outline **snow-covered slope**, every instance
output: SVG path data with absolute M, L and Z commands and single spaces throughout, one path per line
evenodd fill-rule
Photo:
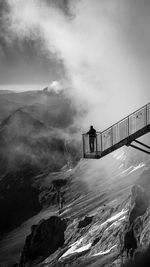
M 32 218 L 2 240 L 0 244 L 1 250 L 0 259 L 2 263 L 13 263 L 19 261 L 19 256 L 25 241 L 25 237 L 31 232 L 31 225 L 36 224 L 42 219 L 47 219 L 53 215 L 63 219 L 67 220 L 67 227 L 64 234 L 65 238 L 64 245 L 47 258 L 42 257 L 36 261 L 36 265 L 41 266 L 99 266 L 100 263 L 107 266 L 118 266 L 122 260 L 126 261 L 126 254 L 121 252 L 123 248 L 125 233 L 132 229 L 130 221 L 136 205 L 136 196 L 141 196 L 141 194 L 149 194 L 150 183 L 148 179 L 150 175 L 149 161 L 147 157 L 141 159 L 141 153 L 134 152 L 127 148 L 123 148 L 109 155 L 101 160 L 81 160 L 75 168 L 68 167 L 64 168 L 59 172 L 52 173 L 41 177 L 37 177 L 37 183 L 40 180 L 43 197 L 48 201 L 52 196 L 52 181 L 57 180 L 65 180 L 68 182 L 61 188 L 65 201 L 64 206 L 59 214 L 57 203 L 55 201 L 53 206 L 48 206 L 36 216 Z M 149 214 L 146 204 L 141 204 L 143 213 L 140 218 L 143 222 L 143 228 L 138 227 L 139 223 L 138 212 L 135 224 L 139 230 L 141 243 L 138 246 L 138 250 L 141 245 L 143 250 L 147 245 L 149 241 L 143 241 L 148 232 Z M 138 159 L 133 165 L 132 159 L 134 153 Z M 134 190 L 132 189 L 135 184 L 140 185 Z M 143 203 L 141 198 L 140 203 Z M 108 265 L 114 263 L 114 265 Z

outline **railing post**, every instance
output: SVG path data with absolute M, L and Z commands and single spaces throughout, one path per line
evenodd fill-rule
M 128 116 L 128 138 L 130 134 L 130 116 Z
M 148 124 L 148 105 L 146 105 L 146 127 Z
M 82 134 L 82 138 L 83 148 L 83 159 L 85 156 L 85 145 L 84 138 L 84 134 Z
M 97 155 L 97 132 L 96 134 L 96 157 Z
M 111 127 L 111 133 L 112 145 L 113 147 L 113 127 Z

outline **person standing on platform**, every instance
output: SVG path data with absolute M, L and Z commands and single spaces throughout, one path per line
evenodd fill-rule
M 95 144 L 96 134 L 96 130 L 92 127 L 94 126 L 90 126 L 90 128 L 88 132 L 87 133 L 89 136 L 89 143 L 90 151 L 92 154 L 95 150 Z

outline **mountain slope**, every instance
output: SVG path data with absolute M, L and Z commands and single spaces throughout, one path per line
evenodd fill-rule
M 14 134 L 14 136 L 23 136 L 27 135 L 39 133 L 37 132 L 46 130 L 46 128 L 43 123 L 42 123 L 34 118 L 26 112 L 21 109 L 21 108 L 16 110 L 9 116 L 3 120 L 0 126 L 0 133 L 4 135 L 10 135 Z
M 39 184 L 35 184 L 34 179 L 35 176 L 42 173 L 46 173 L 59 170 L 71 160 L 72 162 L 77 160 L 75 157 L 76 149 L 72 146 L 68 147 L 70 155 L 66 149 L 66 142 L 53 128 L 47 127 L 41 122 L 26 112 L 21 109 L 17 109 L 1 123 L 0 128 L 0 183 L 0 211 L 3 215 L 0 224 L 0 235 L 11 230 L 25 220 L 38 212 L 41 208 L 39 200 Z M 29 203 L 29 198 L 32 204 Z
M 41 121 L 45 124 L 49 126 L 61 128 L 65 128 L 70 126 L 74 121 L 74 119 L 77 115 L 77 111 L 70 97 L 67 96 L 67 92 L 65 90 L 58 93 L 54 91 L 47 92 L 43 90 L 39 91 L 33 91 L 18 93 L 4 93 L 0 94 L 0 102 L 5 104 L 1 109 L 1 115 L 0 119 L 3 119 L 10 114 L 14 110 L 14 106 L 16 105 L 16 109 L 21 108 L 25 110 L 28 114 Z
M 65 241 L 64 246 L 56 251 L 45 260 L 37 266 L 89 266 L 99 266 L 102 260 L 106 265 L 116 260 L 121 260 L 120 250 L 124 241 L 119 241 L 124 237 L 121 233 L 125 234 L 123 229 L 128 230 L 129 216 L 135 200 L 131 197 L 132 193 L 131 189 L 137 182 L 145 180 L 150 174 L 149 163 L 127 167 L 123 166 L 124 158 L 117 159 L 114 154 L 106 157 L 102 160 L 95 161 L 81 160 L 75 168 L 69 170 L 65 169 L 59 172 L 37 177 L 37 181 L 41 183 L 42 200 L 47 201 L 48 207 L 25 224 L 17 231 L 8 235 L 7 243 L 1 243 L 3 253 L 3 257 L 8 249 L 10 257 L 13 264 L 18 258 L 18 249 L 17 245 L 18 243 L 20 252 L 25 238 L 25 233 L 29 236 L 31 224 L 39 223 L 40 219 L 48 219 L 50 216 L 55 215 L 67 220 L 67 228 L 65 232 Z M 53 208 L 50 204 L 54 192 L 52 185 L 54 180 L 59 180 L 64 179 L 68 182 L 61 190 L 65 199 L 65 202 L 60 215 L 59 215 L 57 202 L 53 201 Z M 124 253 L 124 261 L 127 259 Z M 120 157 L 123 151 L 120 150 Z M 15 241 L 15 251 L 13 249 Z M 22 236 L 21 241 L 19 236 Z M 4 263 L 6 259 L 3 258 Z
M 134 253 L 139 256 L 149 247 L 149 226 L 150 218 L 149 214 L 150 210 L 149 205 L 150 187 L 150 180 L 146 182 L 146 187 L 144 182 L 150 174 L 149 163 L 147 165 L 133 171 L 124 175 L 124 170 L 117 171 L 118 176 L 112 176 L 107 179 L 101 179 L 99 176 L 99 188 L 93 192 L 88 192 L 69 206 L 62 214 L 61 218 L 69 218 L 68 226 L 65 232 L 65 244 L 42 263 L 36 264 L 36 266 L 57 266 L 61 267 L 72 266 L 88 266 L 92 267 L 105 266 L 119 266 L 122 264 L 127 262 Z M 89 168 L 84 174 L 84 176 L 89 173 Z M 81 165 L 78 171 L 81 172 Z M 128 248 L 129 250 L 128 257 L 127 256 Z M 77 178 L 77 173 L 75 175 Z

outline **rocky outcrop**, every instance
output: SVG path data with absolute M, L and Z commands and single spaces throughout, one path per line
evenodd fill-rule
M 71 148 L 72 144 L 69 144 L 66 149 L 66 143 L 64 139 L 58 131 L 58 130 L 46 127 L 44 123 L 35 118 L 22 108 L 20 108 L 4 119 L 0 125 L 0 213 L 3 214 L 0 223 L 0 236 L 12 230 L 26 220 L 39 212 L 42 206 L 46 207 L 56 202 L 58 193 L 56 189 L 49 193 L 49 190 L 43 192 L 42 201 L 39 202 L 39 196 L 42 180 L 35 178 L 40 175 L 58 171 L 67 164 L 70 158 L 73 159 L 75 149 Z M 61 180 L 56 183 L 57 188 L 61 186 L 65 181 Z M 61 196 L 61 204 L 63 201 L 63 193 Z M 71 149 L 68 151 L 68 146 Z
M 129 219 L 130 225 L 135 221 L 135 219 L 144 214 L 149 206 L 149 199 L 148 195 L 146 191 L 143 187 L 139 185 L 134 185 L 132 189 L 132 199 L 133 207 L 130 213 Z
M 58 207 L 60 203 L 65 203 L 65 194 L 67 189 L 68 179 L 55 179 L 57 180 L 52 180 L 52 181 L 49 187 L 44 188 L 43 187 L 41 191 L 42 191 L 39 196 L 39 200 L 42 206 L 45 208 L 51 205 L 58 205 Z
M 83 220 L 79 222 L 78 227 L 79 228 L 83 228 L 87 226 L 92 223 L 92 221 L 93 217 L 91 216 L 92 217 L 88 217 L 86 216 Z
M 145 217 L 147 213 L 149 206 L 149 197 L 147 192 L 142 186 L 138 185 L 134 185 L 132 188 L 131 193 L 132 193 L 131 198 L 131 205 L 129 214 L 129 218 L 126 226 L 127 228 L 124 235 L 124 249 L 127 253 L 127 259 L 132 258 L 139 254 L 139 251 L 141 254 L 141 249 L 143 249 L 144 248 L 141 242 L 142 240 L 143 231 L 145 223 Z
M 58 180 L 53 180 L 52 183 L 54 187 L 59 189 L 67 184 L 67 179 L 56 179 Z
M 128 230 L 125 235 L 124 242 L 124 248 L 127 252 L 127 256 L 128 258 L 129 254 L 132 259 L 135 249 L 137 249 L 137 242 L 134 231 L 133 227 L 130 227 L 132 228 Z
M 42 220 L 38 225 L 33 225 L 31 231 L 31 235 L 27 236 L 21 257 L 19 267 L 26 267 L 31 266 L 35 263 L 37 263 L 41 262 L 53 253 L 60 247 L 64 246 L 64 233 L 66 229 L 67 225 L 66 220 L 63 220 L 58 217 L 54 216 L 53 216 L 46 220 Z

